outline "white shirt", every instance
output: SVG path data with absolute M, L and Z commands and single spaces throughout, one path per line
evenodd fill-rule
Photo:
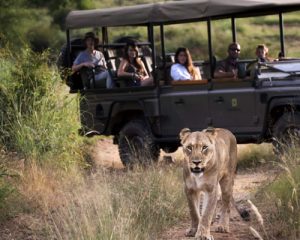
M 179 80 L 192 80 L 192 77 L 184 65 L 177 63 L 176 63 L 172 65 L 171 70 L 171 78 L 176 81 Z

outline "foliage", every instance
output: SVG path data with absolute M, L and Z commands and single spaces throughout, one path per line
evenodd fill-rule
M 8 196 L 12 191 L 12 190 L 11 186 L 4 182 L 3 178 L 9 175 L 5 166 L 1 164 L 0 167 L 0 212 L 5 206 L 5 201 Z
M 49 13 L 49 16 L 52 16 L 54 25 L 59 25 L 61 29 L 64 29 L 64 21 L 67 14 L 70 10 L 75 9 L 83 10 L 95 8 L 95 1 L 93 0 L 53 0 L 49 1 L 37 0 L 29 0 L 28 3 L 31 6 L 39 9 L 44 8 L 48 9 Z
M 6 1 L 0 1 L 0 13 L 1 11 L 0 18 L 0 37 L 16 45 L 21 46 L 25 38 L 26 30 L 27 27 L 32 24 L 31 19 L 31 13 L 27 8 L 23 9 L 24 4 L 24 0 L 16 0 L 18 1 L 10 0 Z M 26 18 L 26 22 L 21 20 L 25 20 Z
M 23 44 L 30 44 L 32 49 L 39 51 L 51 48 L 58 51 L 65 41 L 64 26 L 66 16 L 70 10 L 81 9 L 106 8 L 120 6 L 125 6 L 148 3 L 161 2 L 160 0 L 105 0 L 101 1 L 91 0 L 65 0 L 61 1 L 57 0 L 50 1 L 34 0 L 19 0 L 15 1 L 9 0 L 0 3 L 0 36 L 13 44 L 18 51 Z M 276 58 L 280 50 L 279 35 L 278 16 L 266 16 L 241 19 L 236 19 L 237 33 L 237 39 L 242 46 L 241 58 L 245 58 L 250 59 L 255 57 L 255 47 L 257 44 L 264 43 L 269 47 L 270 52 L 270 56 Z M 165 26 L 165 37 L 167 52 L 174 52 L 178 46 L 184 46 L 189 48 L 193 54 L 194 60 L 208 60 L 207 28 L 205 23 L 193 23 L 191 24 L 179 24 L 175 26 Z M 218 20 L 212 22 L 213 49 L 215 56 L 219 59 L 224 58 L 227 53 L 227 46 L 231 41 L 232 37 L 231 32 L 231 24 L 230 20 Z M 298 12 L 284 14 L 286 41 L 286 46 L 287 56 L 296 57 L 300 54 L 297 43 L 300 38 L 297 23 L 300 21 Z M 141 28 L 119 29 L 115 28 L 108 33 L 114 37 L 108 39 L 113 40 L 122 36 L 131 35 L 141 39 L 146 39 L 146 30 Z M 77 35 L 82 37 L 83 31 L 74 31 L 72 36 Z M 160 38 L 157 32 L 156 39 Z
M 23 0 L 12 1 L 14 0 L 8 0 L 6 1 L 1 1 L 0 6 L 0 36 L 12 44 L 14 50 L 18 50 L 26 44 L 31 44 L 32 49 L 40 51 L 44 50 L 50 47 L 57 48 L 63 44 L 64 40 L 64 36 L 63 31 L 65 18 L 68 12 L 73 9 L 90 9 L 95 7 L 93 0 L 68 0 L 60 1 L 56 0 L 52 1 L 30 0 L 27 1 Z
M 299 195 L 300 187 L 300 153 L 298 147 L 295 145 L 291 145 L 289 149 L 287 149 L 279 164 L 283 171 L 277 179 L 262 189 L 260 195 L 263 195 L 262 201 L 262 205 L 266 204 L 269 206 L 267 215 L 268 217 L 269 228 L 272 236 L 276 237 L 280 236 L 283 239 L 299 239 L 300 235 L 300 193 Z
M 67 94 L 66 87 L 61 83 L 56 69 L 49 65 L 49 52 L 44 52 L 43 54 L 35 53 L 28 48 L 25 48 L 16 55 L 5 48 L 0 50 L 0 77 L 2 81 L 0 85 L 0 142 L 8 149 L 16 151 L 29 157 L 37 157 L 42 158 L 49 154 L 65 155 L 66 148 L 71 152 L 79 144 L 76 132 L 79 127 L 77 107 L 77 99 Z
M 16 190 L 13 186 L 10 181 L 7 180 L 17 177 L 15 175 L 10 172 L 4 163 L 0 162 L 0 222 L 6 219 L 6 218 L 15 214 L 17 208 L 14 203 L 14 199 L 17 195 L 17 191 Z M 0 156 L 0 161 L 2 161 L 2 156 Z

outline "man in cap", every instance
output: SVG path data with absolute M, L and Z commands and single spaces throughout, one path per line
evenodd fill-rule
M 105 81 L 105 84 L 106 88 L 111 88 L 113 87 L 113 83 L 107 67 L 105 59 L 103 53 L 95 49 L 95 47 L 98 43 L 98 39 L 93 32 L 87 32 L 84 38 L 84 42 L 86 46 L 85 50 L 79 53 L 79 54 L 74 61 L 72 68 L 72 71 L 75 72 L 79 71 L 84 67 L 95 70 L 95 75 L 94 77 L 96 88 L 101 82 Z M 90 81 L 86 85 L 90 86 Z M 91 81 L 91 79 L 87 80 Z

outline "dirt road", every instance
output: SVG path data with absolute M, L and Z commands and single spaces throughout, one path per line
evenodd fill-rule
M 254 194 L 257 188 L 265 181 L 274 175 L 273 173 L 264 169 L 249 170 L 245 170 L 237 172 L 234 189 L 234 198 L 238 204 L 245 205 L 247 199 L 250 199 L 252 194 Z M 215 240 L 251 240 L 256 239 L 249 233 L 249 227 L 251 222 L 242 221 L 234 207 L 231 211 L 230 228 L 231 232 L 227 234 L 215 232 L 215 224 L 212 225 L 212 234 Z M 98 142 L 96 148 L 93 149 L 93 156 L 95 164 L 108 167 L 118 168 L 122 168 L 123 166 L 119 158 L 117 146 L 112 144 L 111 140 L 104 139 Z M 176 226 L 164 232 L 161 236 L 160 240 L 171 240 L 178 239 L 183 240 L 192 239 L 194 238 L 185 238 L 184 235 L 186 230 L 190 225 L 189 218 L 187 213 L 186 221 L 179 222 Z M 177 160 L 182 157 L 181 156 L 180 150 L 174 154 L 167 154 Z M 244 146 L 239 146 L 239 149 L 246 147 Z
M 268 178 L 264 172 L 253 172 L 249 173 L 246 172 L 242 173 L 238 173 L 236 178 L 234 190 L 234 197 L 236 201 L 239 204 L 245 205 L 246 200 L 249 199 L 254 192 L 260 184 Z M 215 232 L 215 228 L 216 224 L 213 224 L 211 230 L 215 240 L 254 240 L 255 238 L 250 234 L 249 229 L 251 222 L 246 222 L 242 220 L 236 210 L 233 208 L 231 209 L 230 228 L 231 232 L 227 234 Z M 185 238 L 184 236 L 186 229 L 188 229 L 190 224 L 189 219 L 187 219 L 180 223 L 175 227 L 165 232 L 160 239 L 163 240 L 169 240 L 174 239 L 187 240 L 192 238 Z

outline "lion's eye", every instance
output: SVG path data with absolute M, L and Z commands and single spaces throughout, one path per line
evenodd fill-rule
M 192 152 L 192 146 L 187 146 L 186 149 L 187 152 L 190 153 Z
M 208 146 L 204 145 L 202 148 L 202 152 L 205 152 L 208 148 Z

